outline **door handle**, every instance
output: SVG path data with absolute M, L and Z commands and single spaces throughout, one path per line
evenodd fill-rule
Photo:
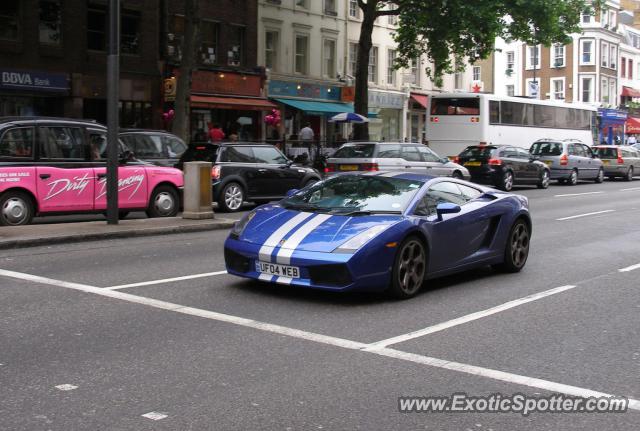
M 259 169 L 258 172 L 262 173 L 267 172 L 267 169 Z
M 104 178 L 108 175 L 105 173 L 99 173 L 98 175 L 97 173 L 97 178 L 100 179 Z
M 405 166 L 405 169 L 409 169 L 412 167 L 410 166 Z
M 51 177 L 51 175 L 49 174 L 41 174 L 38 176 L 42 179 L 47 179 Z

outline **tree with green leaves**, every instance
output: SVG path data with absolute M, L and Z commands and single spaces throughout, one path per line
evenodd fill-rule
M 455 59 L 485 59 L 493 52 L 496 38 L 500 37 L 506 40 L 519 40 L 527 43 L 549 45 L 553 43 L 567 43 L 572 33 L 580 32 L 580 19 L 583 12 L 600 6 L 601 0 L 417 0 L 357 0 L 363 16 L 357 54 L 357 61 L 355 81 L 355 112 L 366 116 L 368 112 L 368 69 L 369 55 L 372 45 L 372 34 L 376 18 L 386 15 L 398 15 L 399 25 L 395 35 L 398 54 L 396 68 L 408 67 L 412 60 L 425 56 L 433 66 L 426 69 L 427 74 L 439 85 L 444 74 L 455 72 L 464 62 L 457 63 Z M 355 139 L 368 139 L 368 124 L 354 125 Z

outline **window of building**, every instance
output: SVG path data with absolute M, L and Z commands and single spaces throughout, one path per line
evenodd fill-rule
M 593 48 L 594 44 L 593 40 L 581 40 L 580 43 L 581 48 L 580 65 L 594 65 L 594 55 Z
M 617 83 L 614 79 L 610 79 L 612 80 L 609 80 L 609 103 L 612 105 L 617 106 L 617 96 L 618 92 L 616 90 Z
M 527 69 L 540 69 L 540 46 L 527 46 Z
M 552 61 L 551 63 L 553 67 L 558 68 L 565 66 L 565 46 L 561 44 L 555 44 L 552 48 Z
M 375 83 L 377 82 L 377 74 L 378 52 L 378 47 L 372 47 L 369 53 L 368 72 L 368 81 Z
M 629 80 L 634 79 L 633 76 L 633 61 L 630 59 L 629 58 L 628 65 L 628 74 L 627 76 Z
M 601 66 L 604 67 L 609 67 L 610 54 L 609 45 L 609 44 L 605 42 L 601 42 Z
M 551 78 L 552 100 L 565 100 L 565 78 Z
M 297 7 L 301 7 L 307 9 L 308 7 L 308 0 L 296 0 L 296 3 L 295 3 Z
M 336 41 L 332 39 L 324 39 L 323 44 L 323 76 L 329 78 L 336 78 Z
M 306 75 L 307 74 L 308 56 L 308 36 L 304 35 L 296 35 L 295 40 L 295 73 Z
M 336 8 L 335 0 L 324 0 L 324 13 L 328 15 L 336 16 L 337 15 Z
M 593 101 L 593 77 L 581 77 L 581 102 L 585 103 L 589 103 Z
M 617 27 L 616 12 L 612 10 L 611 10 L 609 10 L 609 25 L 611 29 L 615 29 L 616 25 Z
M 590 24 L 592 21 L 592 14 L 588 11 L 584 11 L 581 15 L 581 22 L 584 24 Z
M 602 78 L 601 81 L 601 102 L 606 103 L 610 102 L 609 101 L 609 96 L 608 91 L 609 87 L 608 85 L 608 81 L 606 78 Z
M 416 85 L 420 85 L 420 60 L 421 59 L 417 58 L 413 60 L 412 60 L 410 64 L 410 73 L 409 75 L 410 83 Z
M 349 17 L 359 19 L 360 17 L 360 9 L 357 0 L 349 0 Z
M 609 17 L 608 10 L 606 9 L 602 9 L 601 12 L 601 25 L 606 28 L 608 28 L 609 24 Z
M 134 55 L 139 54 L 140 39 L 140 35 L 141 13 L 138 11 L 126 10 L 122 10 L 121 15 L 121 20 L 120 49 L 122 54 L 127 54 Z
M 230 25 L 229 50 L 227 54 L 228 60 L 228 65 L 233 66 L 241 66 L 244 60 L 245 32 L 245 26 Z
M 19 36 L 19 6 L 20 2 L 16 1 L 5 0 L 5 1 L 0 2 L 0 39 L 5 40 L 18 40 Z
M 626 77 L 626 69 L 627 71 L 626 64 L 626 59 L 625 57 L 621 57 L 621 77 L 624 78 Z
M 618 64 L 617 55 L 617 46 L 611 45 L 610 48 L 610 68 L 613 69 L 617 69 L 617 62 Z
M 62 18 L 60 0 L 39 0 L 39 41 L 41 44 L 54 45 L 60 46 L 62 37 Z
M 515 52 L 513 51 L 508 51 L 506 54 L 506 67 L 507 69 L 512 71 L 514 70 L 515 62 Z
M 481 79 L 481 67 L 479 66 L 473 66 L 472 69 L 472 77 L 473 81 L 480 81 Z
M 268 30 L 265 33 L 265 66 L 271 70 L 276 71 L 278 70 L 278 55 L 279 35 L 278 31 Z
M 358 45 L 358 43 L 350 42 L 349 45 L 349 70 L 351 75 L 355 77 L 357 67 Z
M 507 85 L 506 88 L 506 92 L 507 96 L 513 97 L 515 94 L 515 89 L 514 85 Z
M 388 15 L 388 24 L 394 26 L 398 24 L 398 15 Z M 394 5 L 390 4 L 388 8 L 390 10 L 395 10 L 396 8 Z
M 219 24 L 215 22 L 204 20 L 202 20 L 200 27 L 201 38 L 200 59 L 201 64 L 206 65 L 215 65 L 218 53 L 218 46 Z
M 396 71 L 394 68 L 395 61 L 397 56 L 397 51 L 390 48 L 387 52 L 387 84 L 392 85 L 396 85 Z
M 105 5 L 89 4 L 87 12 L 87 49 L 98 51 L 106 51 L 106 23 L 107 15 Z

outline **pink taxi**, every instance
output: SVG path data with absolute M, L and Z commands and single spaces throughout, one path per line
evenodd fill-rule
M 100 213 L 106 211 L 106 128 L 94 122 L 68 119 L 15 117 L 11 118 L 0 118 L 0 225 L 22 225 L 30 223 L 35 215 L 82 213 Z M 183 187 L 183 173 L 178 169 L 156 166 L 135 160 L 122 160 L 118 172 L 119 208 L 122 215 L 135 210 L 144 210 L 149 217 L 174 217 L 179 212 L 181 191 Z

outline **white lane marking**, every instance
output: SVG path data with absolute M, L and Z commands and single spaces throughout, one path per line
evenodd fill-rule
M 580 193 L 562 194 L 554 195 L 554 197 L 566 197 L 581 196 L 586 195 L 601 194 L 605 193 L 602 191 L 599 191 L 595 192 L 588 192 Z
M 286 265 L 290 264 L 292 254 L 301 242 L 314 230 L 321 224 L 333 216 L 326 214 L 319 214 L 306 223 L 291 235 L 280 248 L 276 257 L 276 262 L 280 264 Z
M 301 212 L 293 217 L 281 226 L 274 232 L 272 233 L 259 250 L 259 260 L 267 262 L 271 262 L 271 255 L 275 248 L 283 238 L 297 226 L 305 220 L 313 215 L 313 213 Z
M 633 191 L 640 190 L 640 187 L 632 187 L 634 188 L 630 188 L 620 189 L 620 191 Z
M 55 388 L 62 391 L 70 391 L 78 388 L 79 387 L 74 385 L 68 384 L 62 384 L 60 385 L 56 385 Z
M 590 216 L 608 213 L 615 212 L 615 210 L 606 210 L 602 211 L 594 212 L 582 214 L 566 217 L 555 219 L 558 221 L 563 221 Z
M 628 272 L 636 270 L 636 269 L 640 269 L 640 264 L 636 264 L 625 268 L 619 269 L 619 272 Z
M 372 349 L 380 348 L 403 342 L 447 329 L 489 316 L 515 307 L 572 289 L 576 287 L 575 285 L 566 285 L 523 297 L 488 309 L 476 312 L 422 329 L 405 334 L 372 343 Z
M 595 396 L 614 396 L 612 395 L 587 389 L 495 370 L 396 350 L 389 348 L 369 349 L 372 345 L 354 341 L 262 322 L 231 315 L 189 307 L 167 302 L 92 286 L 68 282 L 22 273 L 0 269 L 0 276 L 2 276 L 72 289 L 160 309 L 255 329 L 351 350 L 357 350 L 367 353 L 402 360 L 434 367 L 521 385 L 569 395 L 584 397 Z M 629 399 L 629 409 L 640 411 L 640 400 Z M 162 412 L 150 412 L 163 414 Z
M 227 270 L 221 271 L 205 273 L 163 279 L 154 280 L 150 281 L 127 284 L 107 287 L 104 289 L 112 290 L 116 290 L 135 287 L 144 286 L 167 283 L 171 282 L 187 280 L 213 276 L 227 274 Z
M 168 417 L 168 414 L 164 412 L 157 412 L 153 411 L 155 412 L 151 412 L 141 415 L 141 416 L 155 421 L 164 419 Z

